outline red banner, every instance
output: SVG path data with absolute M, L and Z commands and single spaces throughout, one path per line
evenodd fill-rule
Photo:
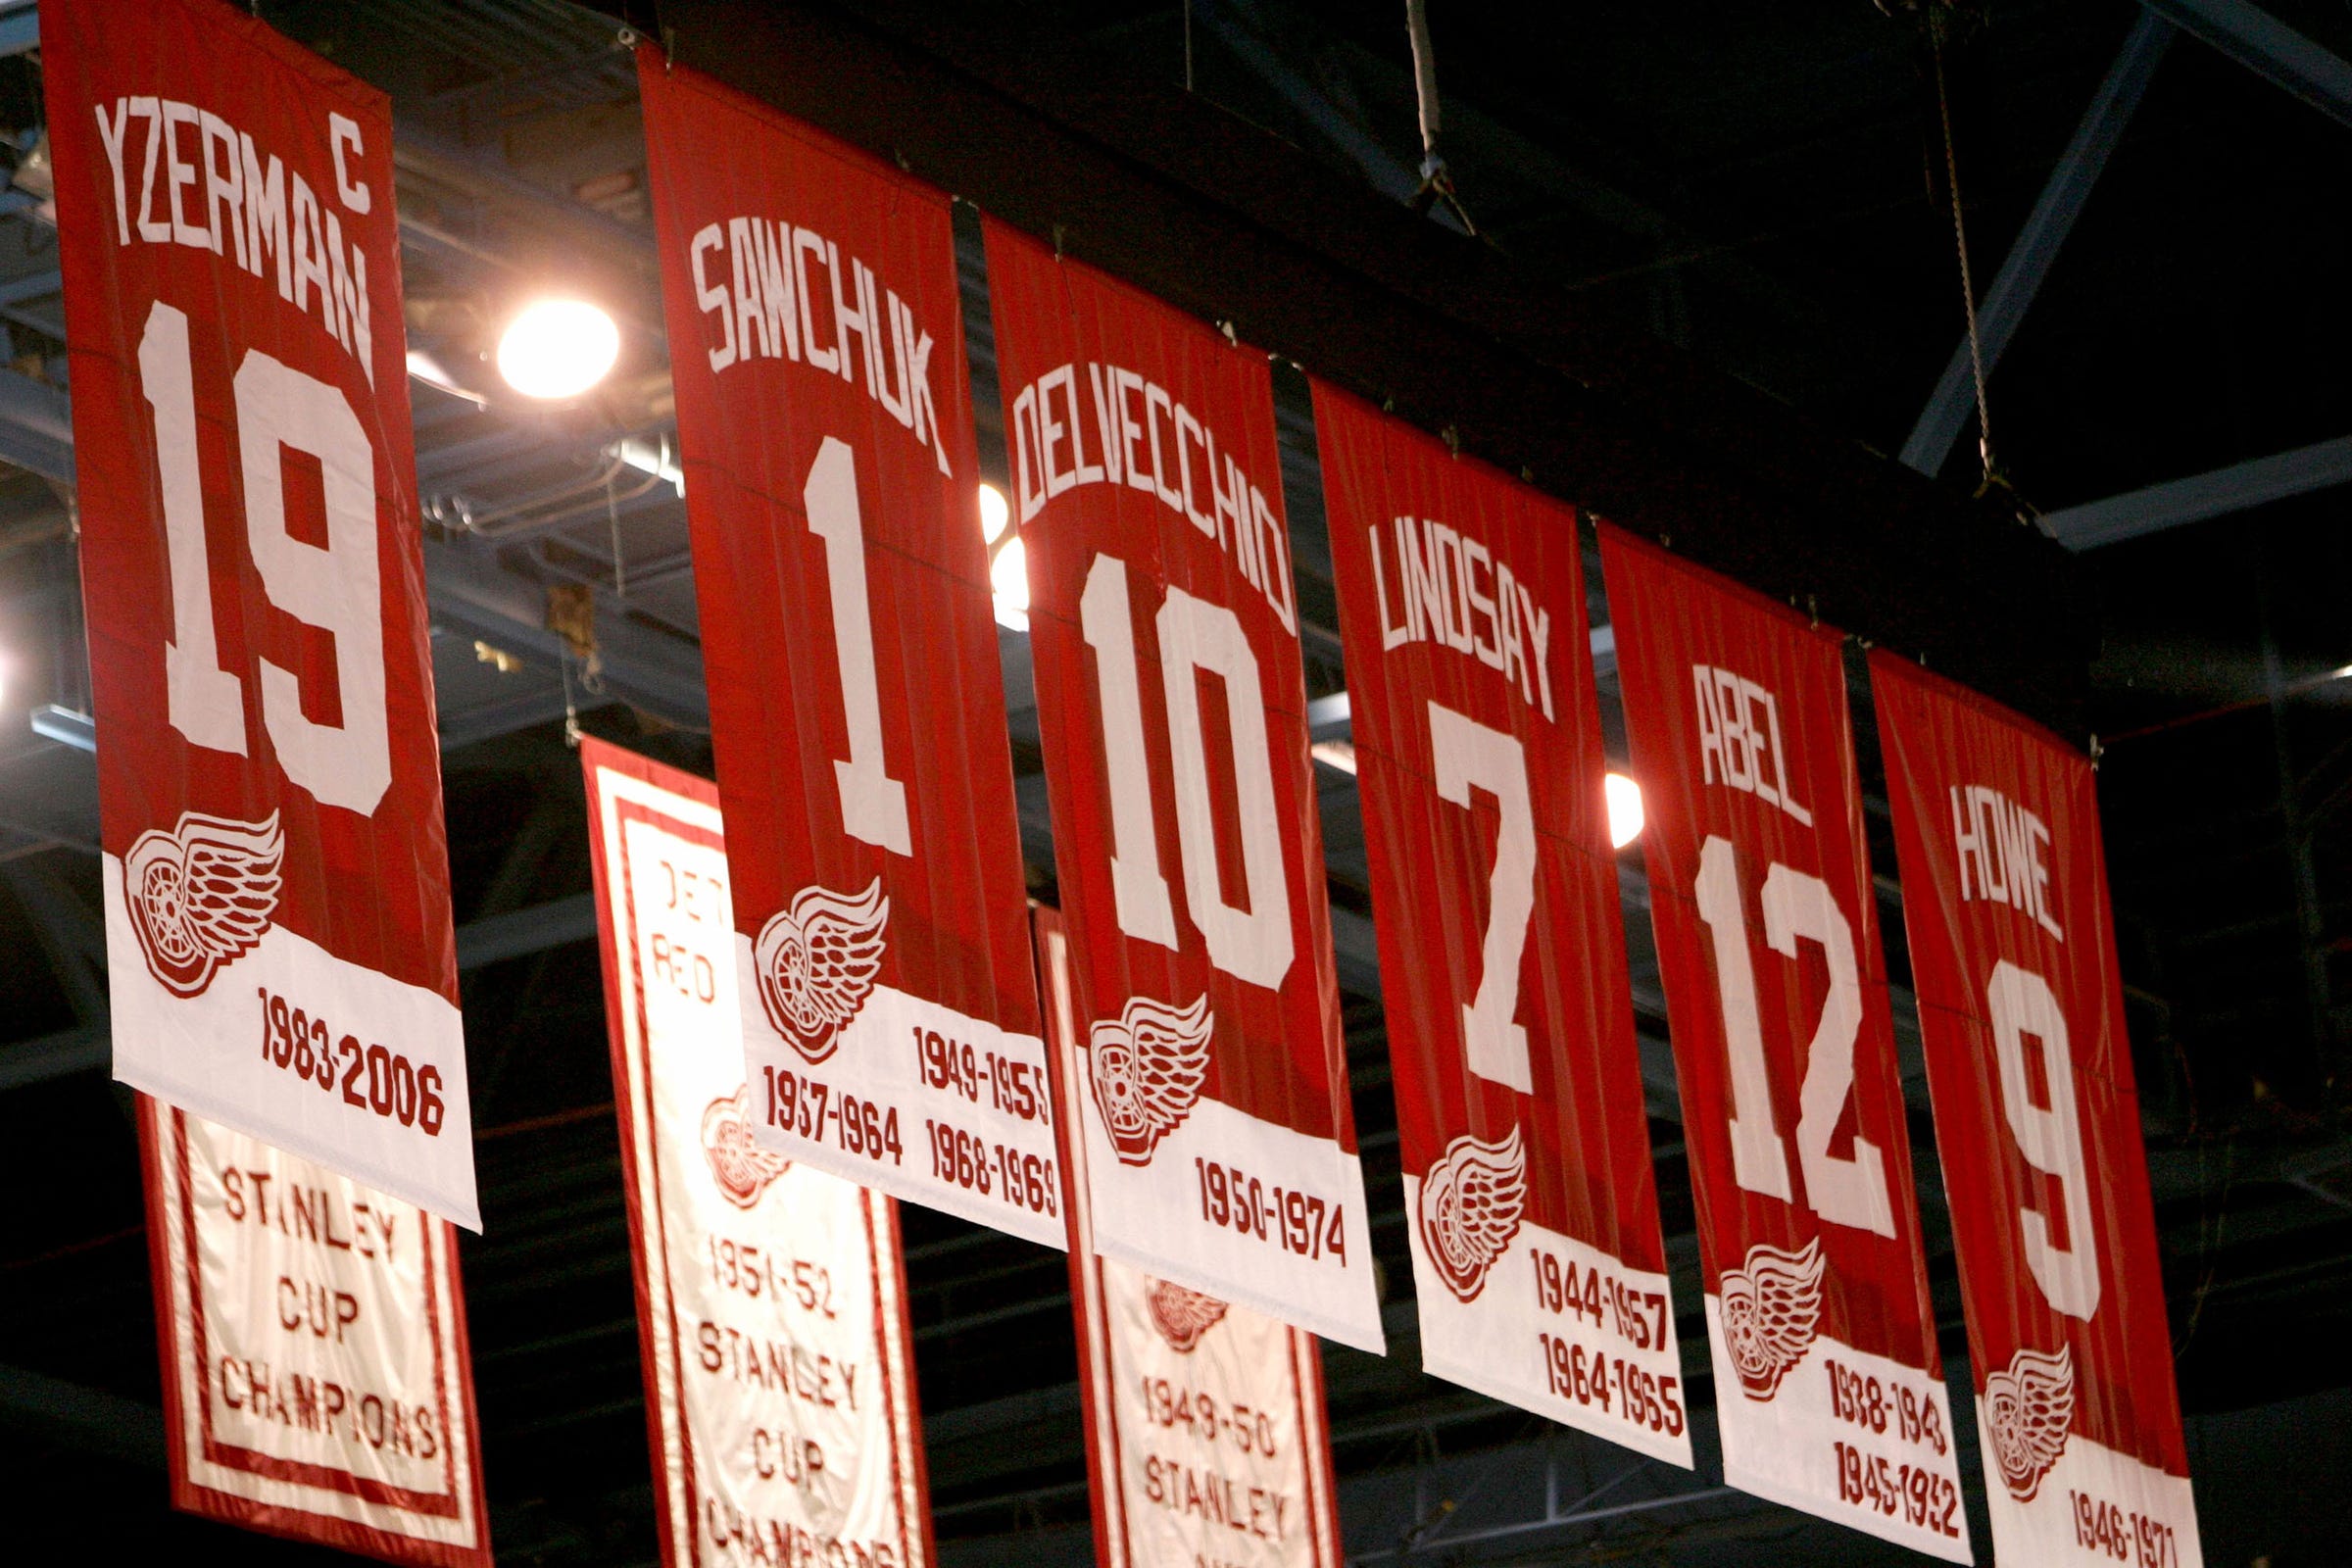
M 1735 1486 L 1953 1561 L 1969 1561 L 1967 1531 L 1924 1258 L 1847 707 L 1840 634 L 1604 524 L 1600 542 L 1634 762 L 1644 795 L 1649 901 L 1684 1105 L 1727 1481 Z
M 1965 1302 L 1994 1548 L 2002 1564 L 2047 1565 L 2125 1561 L 2156 1568 L 2199 1568 L 2202 1558 L 2173 1373 L 2171 1347 L 2109 905 L 2093 776 L 2085 759 L 2044 731 L 1906 661 L 1875 653 L 1871 662 L 1930 1081 Z
M 388 100 L 219 0 L 58 0 L 40 17 L 69 332 L 85 595 L 98 744 L 115 1073 L 126 1082 L 478 1230 L 449 893 L 406 372 Z
M 1068 1179 L 1069 1250 L 1098 1568 L 1342 1568 L 1319 1345 L 1313 1336 L 1266 1316 L 1096 1254 L 1083 1144 L 1065 1121 L 1061 1135 Z M 1066 934 L 1058 911 L 1041 907 L 1033 913 L 1054 1075 L 1065 1095 L 1080 1071 Z
M 1313 390 L 1373 892 L 1425 1366 L 1432 1373 L 1687 1467 L 1691 1461 L 1627 976 L 1575 513 L 1318 382 Z
M 491 1561 L 456 1232 L 449 1223 L 260 1141 L 140 1095 L 139 1130 L 162 1368 L 169 1467 L 174 1507 L 235 1525 L 421 1568 L 487 1568 Z
M 892 1200 L 757 1146 L 738 1020 L 728 871 L 715 788 L 705 781 L 592 740 L 582 746 L 663 1561 L 669 1565 L 832 1562 L 923 1568 L 932 1558 L 897 1211 Z
M 983 541 L 949 198 L 664 59 L 647 45 L 640 70 L 717 767 L 738 855 L 734 908 L 746 1044 L 760 1141 L 821 1169 L 1058 1248 L 1063 1227 L 1051 1210 L 1054 1143 L 1030 957 L 1004 704 Z
M 1096 1232 L 1104 1254 L 1366 1349 L 1382 1346 L 1360 1169 L 1350 1112 L 1306 726 L 1298 617 L 1266 360 L 1200 323 L 992 221 L 986 240 L 999 363 L 1031 593 L 1030 625 L 1059 885 L 1073 944 L 1075 1015 L 1087 1021 L 1085 1093 L 1074 1100 L 1087 1139 Z

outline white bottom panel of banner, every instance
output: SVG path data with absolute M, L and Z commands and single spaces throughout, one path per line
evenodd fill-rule
M 1585 1243 L 1525 1222 L 1468 1300 L 1461 1300 L 1431 1262 L 1419 1225 L 1408 1223 L 1425 1369 L 1427 1373 L 1687 1469 L 1693 1465 L 1667 1276 L 1635 1271 Z M 1404 1177 L 1407 1218 L 1419 1214 L 1420 1178 Z
M 1202 1097 L 1140 1164 L 1122 1162 L 1090 1094 L 1074 1093 L 1086 1148 L 1095 1240 L 1099 1253 L 1372 1353 L 1386 1353 L 1373 1272 L 1359 1156 L 1342 1153 L 1333 1140 L 1303 1135 Z M 1080 1084 L 1091 1081 L 1091 1052 L 1079 1048 Z
M 1061 1250 L 1067 1246 L 1059 1208 L 1057 1160 L 1043 1042 L 879 985 L 834 1038 L 831 1053 L 814 1064 L 786 1043 L 767 1019 L 758 989 L 753 943 L 739 933 L 735 941 L 741 1015 L 757 1142 L 837 1176 Z
M 2027 1481 L 2023 1498 L 2005 1480 L 1996 1457 L 1999 1451 L 1986 1420 L 1986 1400 L 1979 1396 L 1978 1418 L 1994 1552 L 2002 1568 L 2090 1568 L 2094 1564 L 2134 1568 L 2204 1568 L 2191 1483 L 2071 1431 L 2053 1466 Z
M 1746 1387 L 1725 1338 L 1719 1296 L 1708 1295 L 1705 1305 L 1727 1483 L 1745 1492 L 1949 1561 L 1971 1562 L 1967 1522 L 1958 1485 L 1956 1446 L 1944 1388 L 1925 1373 L 1821 1336 L 1760 1396 Z
M 160 1217 L 158 1301 L 171 1384 L 176 1480 L 224 1500 L 193 1499 L 201 1512 L 407 1561 L 472 1561 L 485 1550 L 452 1232 L 437 1219 L 247 1135 L 150 1100 L 143 1102 L 155 1163 L 153 1212 Z
M 475 1231 L 480 1231 L 461 1012 L 438 994 L 344 960 L 281 925 L 270 925 L 256 946 L 223 967 L 193 997 L 174 996 L 149 973 L 123 894 L 122 861 L 109 854 L 102 872 L 108 949 L 114 1077 L 150 1094 Z

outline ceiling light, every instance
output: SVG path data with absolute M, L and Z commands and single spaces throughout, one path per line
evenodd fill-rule
M 1355 750 L 1350 741 L 1342 738 L 1311 742 L 1310 755 L 1314 760 L 1351 775 L 1357 773 L 1357 762 Z
M 497 362 L 501 374 L 515 391 L 535 399 L 556 400 L 575 397 L 593 388 L 610 372 L 618 356 L 620 334 L 611 316 L 598 307 L 580 300 L 547 299 L 528 305 L 508 325 L 498 345 Z
M 630 467 L 672 485 L 681 498 L 684 493 L 684 476 L 675 460 L 667 436 L 663 435 L 658 444 L 633 437 L 623 439 L 608 450 L 611 457 Z
M 1000 624 L 1013 630 L 1025 632 L 1028 628 L 1029 588 L 1025 572 L 1025 549 L 1022 541 L 1016 534 L 995 553 L 990 569 L 995 617 Z
M 1612 849 L 1622 850 L 1640 837 L 1645 825 L 1645 812 L 1641 789 L 1637 782 L 1625 774 L 1612 771 L 1605 775 L 1604 791 Z
M 1008 503 L 1001 490 L 985 482 L 978 486 L 978 502 L 984 541 L 993 547 L 1004 533 L 1010 519 Z
M 445 394 L 466 400 L 477 406 L 486 406 L 487 400 L 480 394 L 460 385 L 441 363 L 430 354 L 412 347 L 406 354 L 406 368 L 409 376 Z

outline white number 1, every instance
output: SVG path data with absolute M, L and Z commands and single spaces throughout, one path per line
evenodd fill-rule
M 836 657 L 851 757 L 833 761 L 845 832 L 903 857 L 911 854 L 910 828 L 904 785 L 886 773 L 870 604 L 866 585 L 865 545 L 853 451 L 843 440 L 825 437 L 805 482 L 803 501 L 809 530 L 822 540 L 825 553 Z
M 1482 950 L 1482 976 L 1474 999 L 1461 1007 L 1466 1063 L 1473 1074 L 1533 1094 L 1532 1071 L 1526 1029 L 1515 1021 L 1522 956 L 1533 910 L 1536 839 L 1523 744 L 1516 738 L 1430 701 L 1428 710 L 1438 793 L 1444 800 L 1468 808 L 1473 786 L 1495 797 L 1499 810 L 1495 857 L 1490 879 L 1490 908 Z

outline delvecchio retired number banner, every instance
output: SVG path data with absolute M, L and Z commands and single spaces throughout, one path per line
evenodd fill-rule
M 663 1561 L 671 1567 L 814 1563 L 921 1568 L 932 1558 L 895 1203 L 890 1199 L 762 1148 L 753 1138 L 756 1100 L 741 1050 L 728 868 L 715 789 L 707 782 L 591 740 L 582 746 Z
M 2125 1562 L 2148 1568 L 2200 1568 L 2202 1555 L 2186 1462 L 2106 880 L 2093 775 L 2085 758 L 2027 721 L 1903 660 L 1875 653 L 1871 662 L 1930 1082 L 1963 1288 L 1995 1556 L 2016 1568 Z
M 1575 513 L 1318 381 L 1313 389 L 1378 929 L 1425 1367 L 1433 1373 L 1686 1467 L 1691 1462 L 1604 802 L 1603 771 Z
M 423 1568 L 489 1568 L 489 1546 L 456 1233 L 450 1223 L 260 1141 L 141 1095 L 138 1113 L 173 1505 L 234 1525 Z
M 1361 1174 L 1349 1103 L 1306 726 L 1297 596 L 1282 500 L 1268 363 L 1211 328 L 991 220 L 986 249 L 1018 522 L 1027 552 L 1034 672 L 1085 1069 L 1071 1102 L 1086 1136 L 1096 1239 L 1103 1254 L 1369 1350 L 1382 1347 Z
M 1094 1250 L 1083 1141 L 1064 1125 L 1071 1265 L 1098 1568 L 1342 1568 L 1319 1346 L 1313 1336 L 1259 1313 L 1102 1256 Z M 1058 911 L 1041 908 L 1034 915 L 1054 1069 L 1065 1086 L 1080 1069 L 1066 933 Z
M 719 782 L 735 846 L 734 920 L 756 1136 L 798 1161 L 1057 1248 L 1053 1129 L 1030 959 L 1006 722 L 985 554 L 948 197 L 664 59 L 647 45 L 640 70 Z
M 40 17 L 70 340 L 85 593 L 98 743 L 115 1075 L 140 1088 L 478 1230 L 414 477 L 387 99 L 219 0 L 57 0 Z
M 1925 1265 L 1845 692 L 1840 634 L 1605 524 L 1599 534 L 1633 759 L 1644 798 L 1649 900 L 1684 1107 L 1726 1478 L 1734 1486 L 1955 1562 L 1970 1560 L 1954 1445 Z

